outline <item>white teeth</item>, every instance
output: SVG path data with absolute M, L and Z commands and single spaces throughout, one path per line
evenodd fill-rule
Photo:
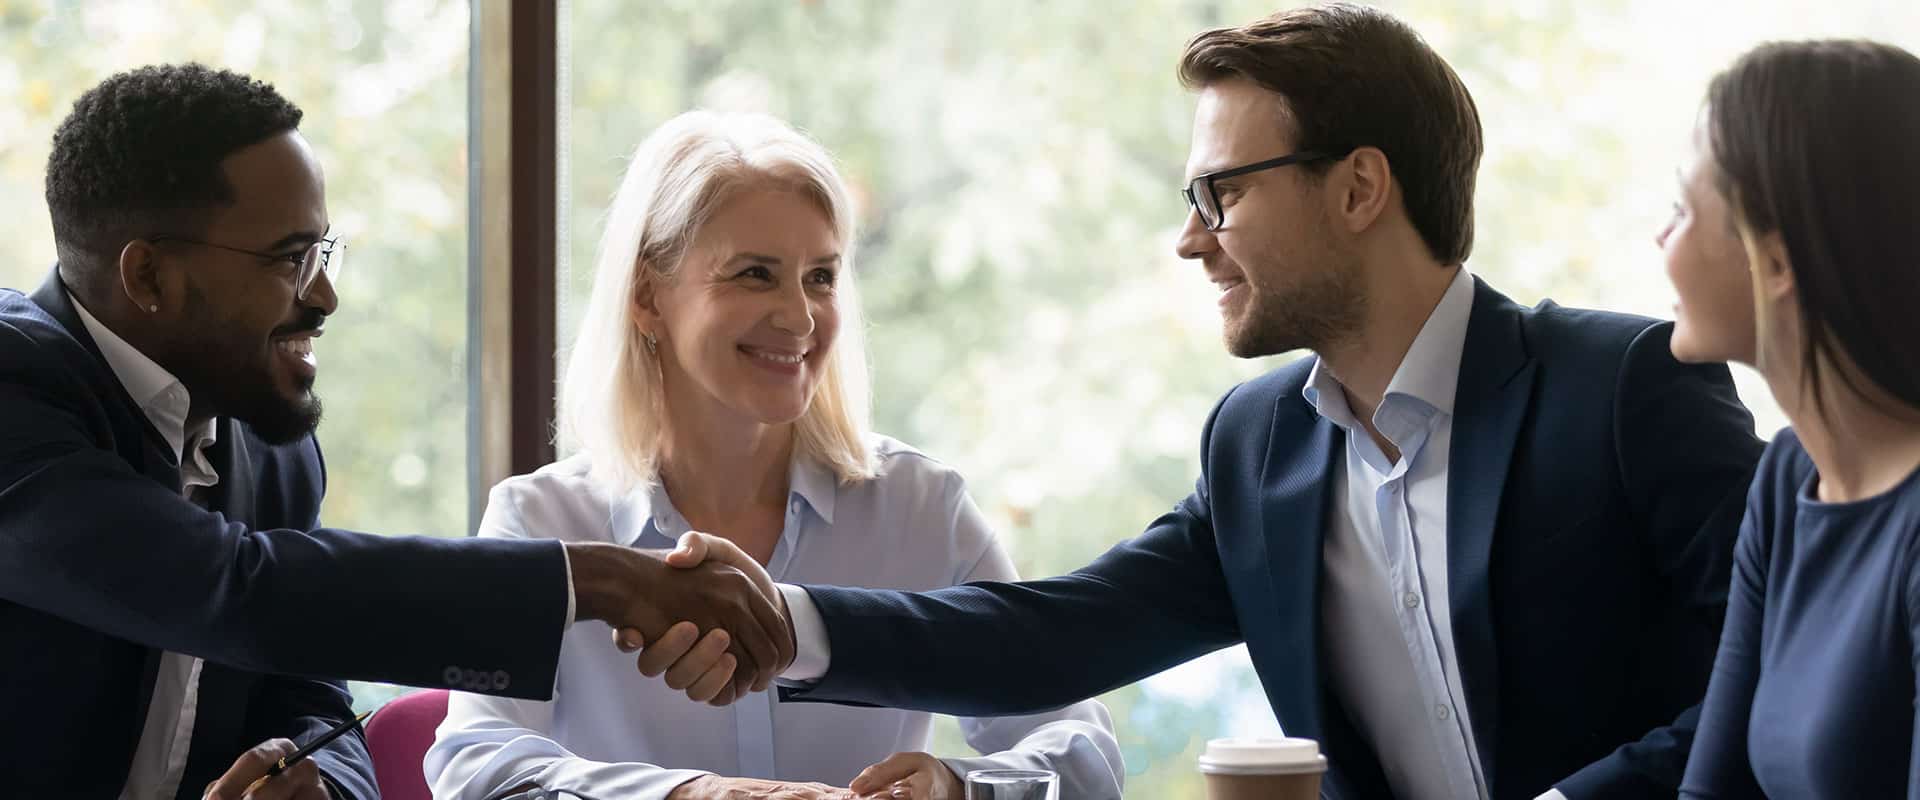
M 784 364 L 798 364 L 802 362 L 805 354 L 786 354 L 772 353 L 746 347 L 747 352 L 757 358 Z
M 313 351 L 311 338 L 299 338 L 276 341 L 276 349 L 284 353 L 299 356 L 311 355 Z

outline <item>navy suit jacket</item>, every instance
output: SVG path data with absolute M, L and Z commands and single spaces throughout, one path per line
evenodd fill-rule
M 1681 366 L 1667 350 L 1671 326 L 1648 319 L 1543 305 L 1527 310 L 1477 282 L 1460 371 L 1449 466 L 1447 543 L 1451 624 L 1467 707 L 1492 798 L 1528 800 L 1556 785 L 1572 800 L 1674 795 L 1717 646 L 1744 492 L 1762 448 L 1724 366 Z M 1390 797 L 1375 753 L 1331 692 L 1320 650 L 1326 636 L 1320 611 L 1322 544 L 1344 432 L 1316 413 L 1301 394 L 1313 361 L 1308 357 L 1237 387 L 1222 399 L 1203 430 L 1201 475 L 1194 492 L 1136 537 L 1068 576 L 1011 584 L 974 584 L 921 594 L 807 586 L 826 622 L 832 652 L 829 673 L 791 699 L 868 703 L 971 715 L 1017 714 L 1053 707 L 1122 686 L 1219 648 L 1245 641 L 1276 718 L 1289 735 L 1319 739 L 1331 763 L 1323 791 L 1334 798 Z
M 349 715 L 350 698 L 336 678 L 358 678 L 535 698 L 550 696 L 566 609 L 565 558 L 558 543 L 373 536 L 317 527 L 325 471 L 314 439 L 270 447 L 235 419 L 222 419 L 211 459 L 220 477 L 202 508 L 184 499 L 174 455 L 115 377 L 83 327 L 57 274 L 30 297 L 0 289 L 0 604 L 0 793 L 8 796 L 113 798 L 121 791 L 146 715 L 162 650 L 204 658 L 195 724 L 179 798 L 195 798 L 245 750 L 275 736 L 305 742 Z M 317 763 L 340 791 L 354 798 L 378 797 L 364 744 L 355 732 L 326 749 Z

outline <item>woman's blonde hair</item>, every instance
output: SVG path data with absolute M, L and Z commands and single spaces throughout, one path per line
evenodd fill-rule
M 561 449 L 589 453 L 595 474 L 624 490 L 656 479 L 664 425 L 664 396 L 658 359 L 649 353 L 635 315 L 637 294 L 644 280 L 670 284 L 713 211 L 744 189 L 776 188 L 794 191 L 818 203 L 840 240 L 842 267 L 835 286 L 841 327 L 821 383 L 795 428 L 796 455 L 816 459 L 845 483 L 872 478 L 875 469 L 868 444 L 869 386 L 860 306 L 853 278 L 854 212 L 846 185 L 825 148 L 785 123 L 763 114 L 690 111 L 668 121 L 639 144 L 607 214 L 591 296 L 567 362 L 560 395 L 559 428 Z

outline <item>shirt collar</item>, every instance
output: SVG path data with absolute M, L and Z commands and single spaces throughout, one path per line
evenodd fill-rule
M 838 482 L 834 475 L 818 460 L 800 455 L 796 449 L 796 453 L 791 463 L 789 477 L 790 503 L 796 500 L 806 503 L 828 525 L 832 525 L 838 489 Z
M 1386 395 L 1404 395 L 1419 399 L 1442 413 L 1452 414 L 1458 387 L 1459 370 L 1473 297 L 1473 279 L 1465 268 L 1461 267 L 1412 344 L 1386 390 Z
M 634 488 L 613 508 L 610 521 L 618 541 L 625 546 L 636 546 L 649 532 L 671 541 L 662 528 L 681 528 L 689 526 L 673 505 L 661 481 L 656 479 Z M 789 504 L 798 512 L 798 504 L 805 504 L 831 528 L 838 491 L 838 482 L 830 471 L 816 460 L 801 455 L 796 451 L 789 468 Z
M 1457 393 L 1459 370 L 1473 299 L 1473 277 L 1461 266 L 1417 335 L 1389 383 L 1382 405 L 1395 396 L 1414 398 L 1441 413 L 1451 414 Z M 1340 426 L 1350 428 L 1357 424 L 1336 379 L 1317 357 L 1301 394 L 1320 415 Z
M 198 448 L 215 442 L 217 428 L 211 419 L 202 421 L 191 430 L 187 429 L 187 417 L 191 407 L 190 395 L 184 384 L 165 369 L 97 320 L 83 304 L 68 294 L 88 334 L 94 341 L 117 379 L 172 449 L 177 463 L 199 462 Z M 184 453 L 190 441 L 197 443 L 193 454 Z

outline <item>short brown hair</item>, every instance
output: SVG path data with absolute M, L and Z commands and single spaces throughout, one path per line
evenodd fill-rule
M 1285 97 L 1298 134 L 1297 149 L 1340 152 L 1367 145 L 1383 151 L 1403 192 L 1410 221 L 1436 259 L 1447 264 L 1463 263 L 1471 252 L 1473 237 L 1473 199 L 1477 167 L 1483 149 L 1480 119 L 1470 94 L 1450 66 L 1406 24 L 1382 11 L 1344 2 L 1280 12 L 1247 25 L 1205 31 L 1189 41 L 1178 71 L 1183 85 L 1193 88 L 1242 77 Z

